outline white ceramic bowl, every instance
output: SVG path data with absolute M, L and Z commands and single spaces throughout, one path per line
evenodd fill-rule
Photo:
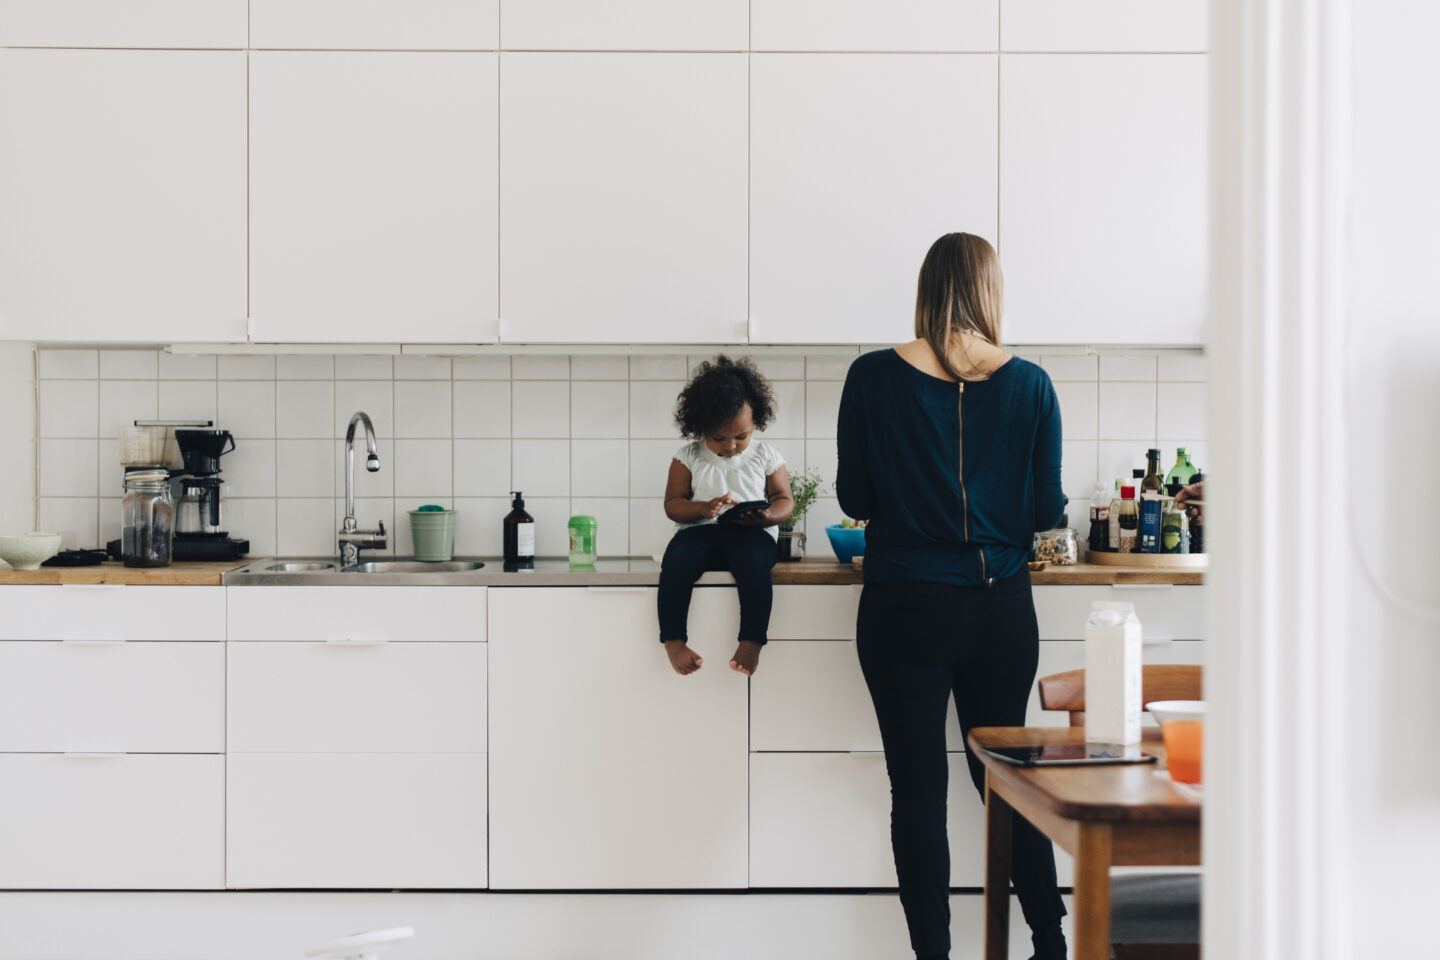
M 42 562 L 56 555 L 61 545 L 61 534 L 31 532 L 20 536 L 0 537 L 0 560 L 4 560 L 17 570 L 37 570 Z
M 1146 708 L 1162 726 L 1168 722 L 1178 720 L 1203 720 L 1206 710 L 1206 701 L 1176 701 L 1158 701 L 1146 704 Z

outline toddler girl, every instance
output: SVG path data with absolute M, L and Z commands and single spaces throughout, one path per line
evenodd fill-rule
M 777 412 L 771 387 L 748 359 L 734 361 L 722 355 L 700 364 L 679 397 L 674 418 L 683 435 L 692 440 L 678 451 L 670 464 L 664 503 L 665 513 L 678 527 L 663 556 L 658 595 L 660 637 L 675 672 L 685 676 L 701 668 L 702 658 L 687 646 L 687 621 L 693 586 L 705 570 L 730 570 L 737 584 L 741 612 L 739 643 L 730 663 L 732 669 L 750 677 L 756 669 L 761 648 L 766 642 L 773 595 L 770 572 L 777 555 L 777 526 L 789 520 L 794 507 L 788 473 L 779 451 L 752 436 L 771 421 Z M 719 516 L 737 502 L 768 500 L 768 506 L 717 523 Z

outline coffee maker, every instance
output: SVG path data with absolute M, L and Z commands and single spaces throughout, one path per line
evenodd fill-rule
M 235 441 L 230 431 L 213 429 L 176 429 L 174 433 L 184 468 L 171 476 L 178 481 L 180 494 L 176 503 L 174 548 L 174 560 L 228 561 L 241 559 L 249 552 L 249 541 L 229 537 L 222 525 L 220 458 L 235 449 Z

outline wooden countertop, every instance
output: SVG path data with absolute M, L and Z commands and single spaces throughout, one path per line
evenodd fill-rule
M 1119 584 L 1198 585 L 1204 583 L 1204 570 L 1172 570 L 1106 565 L 1081 564 L 1070 566 L 1053 566 L 1031 574 L 1033 585 L 1114 585 Z M 864 580 L 861 572 L 848 565 L 821 561 L 804 561 L 799 563 L 780 563 L 774 567 L 773 582 L 778 585 L 815 584 L 858 584 Z
M 106 562 L 97 566 L 81 567 L 45 567 L 32 571 L 0 569 L 0 585 L 124 584 L 129 585 L 182 585 L 219 586 L 223 573 L 244 565 L 248 561 L 229 561 L 225 562 L 177 562 L 167 567 L 153 568 L 130 568 L 118 562 Z

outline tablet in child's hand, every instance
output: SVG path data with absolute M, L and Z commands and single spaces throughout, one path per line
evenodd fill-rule
M 768 500 L 753 500 L 738 503 L 719 515 L 716 522 L 723 523 L 736 523 L 743 515 L 765 509 L 770 505 Z

